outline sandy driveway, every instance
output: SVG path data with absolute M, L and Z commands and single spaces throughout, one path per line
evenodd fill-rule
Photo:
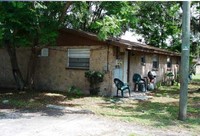
M 0 135 L 3 136 L 129 136 L 130 134 L 139 135 L 149 135 L 147 136 L 155 135 L 162 136 L 160 135 L 167 136 L 165 135 L 175 136 L 182 135 L 187 136 L 185 135 L 190 135 L 189 132 L 171 132 L 152 129 L 146 128 L 144 126 L 140 126 L 133 124 L 118 121 L 109 119 L 102 117 L 97 116 L 93 114 L 71 114 L 58 110 L 46 109 L 39 112 L 22 111 L 4 110 L 0 110 Z

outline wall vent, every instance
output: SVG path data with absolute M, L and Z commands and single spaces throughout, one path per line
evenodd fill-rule
M 47 57 L 49 53 L 49 52 L 48 48 L 44 48 L 40 50 L 42 51 L 41 52 L 40 56 L 43 57 Z

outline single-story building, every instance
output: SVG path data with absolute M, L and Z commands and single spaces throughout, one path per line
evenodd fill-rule
M 132 91 L 134 85 L 132 81 L 132 77 L 134 73 L 139 73 L 143 77 L 145 77 L 149 71 L 155 71 L 157 78 L 157 82 L 161 82 L 165 80 L 166 73 L 171 72 L 176 76 L 179 71 L 180 54 L 162 49 L 143 44 L 120 39 L 111 39 L 104 41 L 100 41 L 97 36 L 97 35 L 82 31 L 69 29 L 60 30 L 60 32 L 57 42 L 57 46 L 46 47 L 41 50 L 41 54 L 38 57 L 36 65 L 35 82 L 35 88 L 45 90 L 55 90 L 66 91 L 69 87 L 74 86 L 81 89 L 85 93 L 89 93 L 89 84 L 84 75 L 87 70 L 93 70 L 105 72 L 104 80 L 101 84 L 100 90 L 100 94 L 105 95 L 116 95 L 116 89 L 113 82 L 113 78 L 119 78 L 124 82 L 129 83 Z M 15 84 L 11 69 L 9 57 L 5 49 L 1 48 L 0 51 L 0 87 L 14 87 Z M 22 71 L 24 77 L 25 77 L 30 54 L 30 48 L 17 48 L 17 54 L 19 66 Z

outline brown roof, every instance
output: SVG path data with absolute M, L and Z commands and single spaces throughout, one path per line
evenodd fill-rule
M 172 56 L 180 56 L 180 53 L 174 52 L 159 48 L 144 44 L 135 42 L 133 42 L 126 40 L 120 39 L 118 40 L 111 40 L 111 43 L 114 45 L 119 45 L 124 46 L 129 50 L 133 50 L 138 51 L 151 53 L 158 54 L 162 54 Z
M 62 29 L 61 32 L 73 34 L 89 39 L 94 41 L 104 43 L 102 44 L 107 44 L 115 46 L 123 47 L 127 49 L 128 50 L 133 50 L 141 52 L 145 52 L 157 54 L 162 54 L 172 56 L 180 56 L 180 53 L 170 51 L 163 49 L 162 49 L 155 47 L 144 44 L 139 43 L 135 42 L 127 41 L 129 40 L 117 39 L 111 38 L 105 41 L 101 41 L 99 40 L 97 35 L 92 33 L 87 32 L 79 30 L 69 29 Z

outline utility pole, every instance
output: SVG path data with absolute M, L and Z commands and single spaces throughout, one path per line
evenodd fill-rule
M 187 106 L 188 84 L 189 66 L 189 62 L 190 44 L 190 2 L 188 1 L 183 1 L 183 9 L 182 26 L 182 44 L 181 61 L 181 77 L 180 82 L 181 80 L 180 87 L 180 91 L 179 108 L 179 114 L 178 119 L 183 121 L 186 120 L 187 116 Z

